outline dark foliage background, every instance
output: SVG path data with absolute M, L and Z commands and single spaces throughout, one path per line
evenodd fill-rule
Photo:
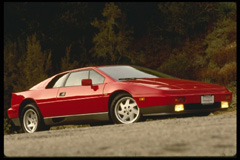
M 151 2 L 122 2 L 112 3 L 96 2 L 92 3 L 84 2 L 4 2 L 4 117 L 7 118 L 6 111 L 10 106 L 11 100 L 11 93 L 26 90 L 35 84 L 52 75 L 65 70 L 92 65 L 115 64 L 133 64 L 148 67 L 181 78 L 210 82 L 226 86 L 236 94 L 236 69 L 237 65 L 236 60 L 236 30 L 237 20 L 236 3 L 232 2 L 161 2 L 157 3 Z M 12 127 L 8 127 L 8 133 Z

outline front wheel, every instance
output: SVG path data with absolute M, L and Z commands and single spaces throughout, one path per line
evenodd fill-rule
M 141 116 L 140 110 L 135 100 L 128 94 L 122 93 L 124 94 L 118 94 L 120 95 L 116 96 L 112 102 L 110 110 L 110 114 L 112 119 L 114 123 L 121 124 L 127 124 L 139 121 L 139 120 Z
M 43 130 L 48 127 L 44 126 L 43 120 L 40 114 L 40 113 L 35 105 L 36 104 L 27 104 L 24 108 L 22 112 L 22 118 L 21 120 L 22 124 L 22 128 L 24 132 L 28 133 L 32 133 L 38 131 Z

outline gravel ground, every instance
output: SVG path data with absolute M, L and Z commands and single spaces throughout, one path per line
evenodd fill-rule
M 134 156 L 141 157 L 145 156 L 150 157 L 192 156 L 202 157 L 209 156 L 234 156 L 236 153 L 237 133 L 236 128 L 236 111 L 217 115 L 211 115 L 203 117 L 191 117 L 163 119 L 136 123 L 125 125 L 108 125 L 89 127 L 44 131 L 31 134 L 22 134 L 4 135 L 4 155 L 7 157 L 120 157 L 136 157 Z

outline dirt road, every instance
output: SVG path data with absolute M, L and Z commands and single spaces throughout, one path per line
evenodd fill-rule
M 231 114 L 212 115 L 203 117 L 191 117 L 164 119 L 142 122 L 126 125 L 109 125 L 99 126 L 68 129 L 44 131 L 31 134 L 24 134 L 8 135 L 4 136 L 4 154 L 8 157 L 93 157 L 97 157 L 102 156 L 106 157 L 111 156 L 115 157 L 122 156 L 195 156 L 232 156 L 236 154 L 236 111 Z

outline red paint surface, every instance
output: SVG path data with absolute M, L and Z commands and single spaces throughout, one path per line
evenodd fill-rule
M 104 73 L 93 67 L 86 67 L 88 68 L 77 69 L 72 71 L 87 69 L 93 69 L 106 78 L 103 84 L 93 86 L 80 86 L 44 89 L 47 85 L 55 76 L 49 78 L 26 91 L 12 94 L 12 102 L 11 107 L 8 111 L 9 118 L 15 118 L 19 116 L 19 108 L 22 102 L 26 99 L 30 99 L 34 100 L 44 117 L 52 117 L 57 116 L 79 114 L 103 112 L 108 112 L 108 102 L 110 95 L 117 91 L 125 91 L 131 94 L 140 108 L 154 106 L 175 104 L 175 97 L 185 96 L 185 100 L 184 104 L 195 103 L 201 103 L 201 95 L 214 95 L 215 99 L 215 102 L 225 101 L 227 94 L 231 96 L 230 101 L 232 100 L 232 93 L 230 92 L 224 87 L 218 85 L 200 82 L 178 79 L 155 78 L 149 79 L 141 79 L 126 81 L 116 81 Z M 66 92 L 66 95 L 62 97 L 58 95 L 62 92 Z M 145 101 L 139 101 L 140 97 L 145 97 Z

